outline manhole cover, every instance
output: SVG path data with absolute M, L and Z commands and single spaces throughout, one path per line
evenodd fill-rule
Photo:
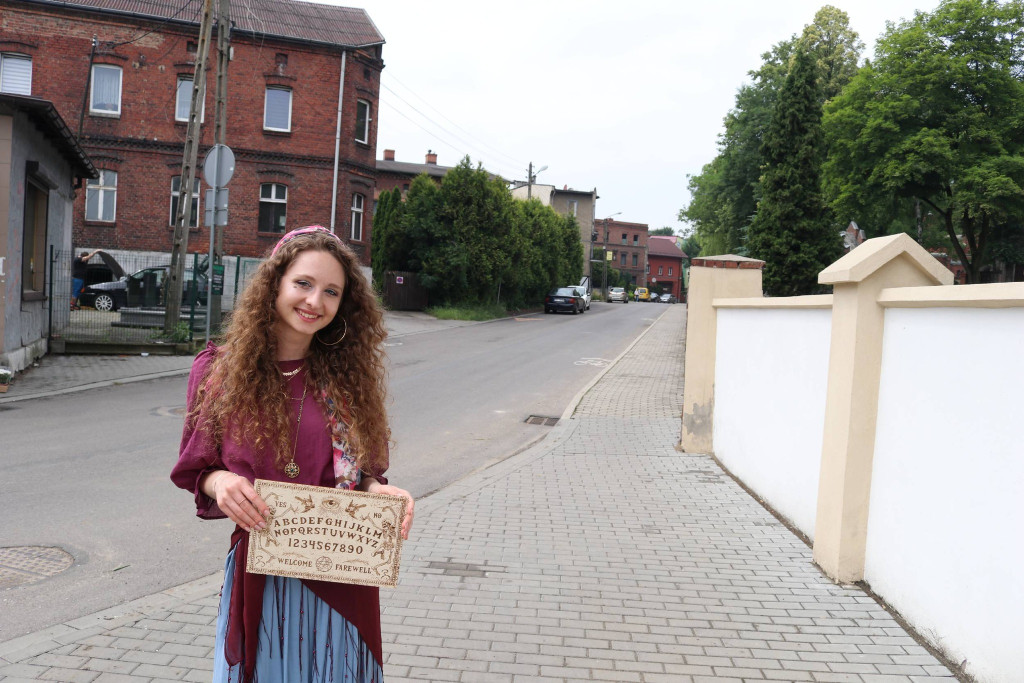
M 156 408 L 151 413 L 156 416 L 177 418 L 184 417 L 186 410 L 185 406 L 179 406 L 169 407 L 165 406 Z
M 59 548 L 42 546 L 0 547 L 0 590 L 37 581 L 57 574 L 71 567 L 74 561 L 72 556 Z
M 524 421 L 529 424 L 548 426 L 554 426 L 558 423 L 559 419 L 558 417 L 549 417 L 545 416 L 531 415 Z

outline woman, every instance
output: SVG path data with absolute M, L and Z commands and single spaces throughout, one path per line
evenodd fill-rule
M 376 298 L 361 274 L 354 253 L 332 233 L 317 225 L 286 233 L 259 268 L 233 314 L 222 346 L 209 345 L 195 360 L 188 383 L 188 412 L 178 462 L 170 476 L 177 486 L 194 492 L 199 518 L 229 518 L 237 524 L 226 563 L 216 637 L 214 681 L 306 682 L 319 681 L 377 682 L 383 679 L 378 588 L 250 574 L 245 569 L 249 530 L 264 527 L 269 508 L 252 487 L 256 478 L 404 496 L 409 500 L 401 534 L 408 539 L 414 505 L 409 492 L 387 484 L 389 430 L 386 421 L 383 341 L 386 333 Z

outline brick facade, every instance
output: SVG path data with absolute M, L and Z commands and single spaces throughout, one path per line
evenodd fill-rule
M 645 287 L 648 280 L 647 267 L 647 255 L 649 228 L 647 224 L 634 223 L 609 219 L 600 219 L 595 222 L 596 238 L 594 242 L 595 258 L 600 258 L 600 251 L 605 248 L 613 253 L 612 267 L 626 274 L 635 286 Z
M 659 293 L 671 293 L 682 301 L 683 263 L 686 255 L 676 246 L 674 237 L 664 236 L 651 236 L 648 242 L 648 257 L 649 269 L 648 278 L 651 287 Z
M 186 21 L 153 19 L 86 8 L 13 0 L 0 9 L 0 51 L 26 54 L 32 57 L 32 95 L 52 100 L 98 168 L 117 172 L 116 215 L 112 222 L 85 221 L 85 188 L 78 190 L 73 213 L 73 243 L 111 249 L 170 251 L 173 231 L 170 214 L 172 177 L 179 176 L 187 125 L 174 119 L 178 77 L 192 78 L 199 21 L 188 11 Z M 279 183 L 287 186 L 286 230 L 314 222 L 330 226 L 339 81 L 343 46 L 236 30 L 232 34 L 233 57 L 229 67 L 226 141 L 236 155 L 236 169 L 230 185 L 229 223 L 223 236 L 226 255 L 260 256 L 279 238 L 278 233 L 258 231 L 261 183 Z M 335 230 L 368 262 L 375 180 L 376 125 L 381 61 L 380 44 L 357 49 L 347 48 L 342 117 Z M 87 81 L 91 63 L 121 68 L 121 115 L 90 114 Z M 266 131 L 263 124 L 265 91 L 272 86 L 291 89 L 291 131 Z M 214 140 L 215 50 L 211 49 L 199 163 Z M 370 103 L 369 136 L 365 143 L 355 141 L 357 99 Z M 362 239 L 350 240 L 352 201 L 355 193 L 364 195 Z M 199 227 L 189 231 L 189 251 L 206 252 L 210 237 L 200 214 Z M 91 56 L 93 35 L 98 39 Z

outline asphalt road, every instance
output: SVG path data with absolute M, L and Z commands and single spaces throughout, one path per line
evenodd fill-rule
M 180 438 L 185 385 L 184 377 L 149 381 L 6 405 L 0 412 L 0 503 L 4 512 L 0 547 L 28 545 L 59 546 L 74 556 L 75 564 L 69 570 L 37 583 L 0 590 L 0 642 L 204 576 L 221 567 L 231 529 L 230 522 L 199 522 L 187 494 L 173 487 L 168 479 Z M 542 438 L 550 428 L 523 422 L 529 415 L 559 416 L 578 392 L 665 310 L 659 304 L 594 304 L 589 312 L 579 316 L 542 314 L 402 336 L 389 341 L 391 403 L 389 410 L 395 443 L 389 477 L 419 498 L 481 467 L 506 458 Z

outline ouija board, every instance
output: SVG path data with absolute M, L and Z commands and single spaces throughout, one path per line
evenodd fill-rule
M 405 514 L 407 501 L 404 497 L 257 479 L 254 488 L 272 511 L 265 530 L 251 530 L 246 568 L 251 573 L 384 587 L 395 587 L 398 579 L 402 542 L 400 531 Z

